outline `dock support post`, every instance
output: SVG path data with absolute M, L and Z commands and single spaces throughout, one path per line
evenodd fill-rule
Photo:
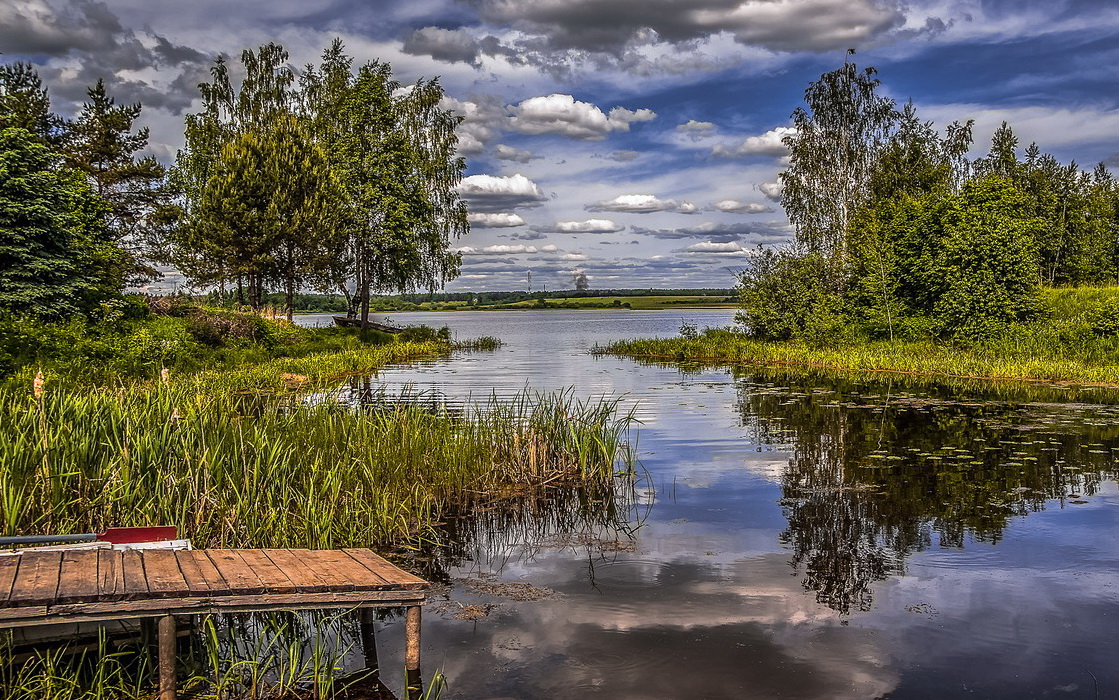
M 375 625 L 376 613 L 374 608 L 365 607 L 360 609 L 360 632 L 366 669 L 374 671 L 379 671 L 379 664 L 376 643 Z
M 176 650 L 177 640 L 175 620 L 173 615 L 164 615 L 158 619 L 158 654 L 159 676 L 159 700 L 176 700 Z
M 420 665 L 421 606 L 415 605 L 407 607 L 406 616 L 406 652 L 405 656 L 406 670 L 419 671 Z
M 410 700 L 421 697 L 423 691 L 420 673 L 420 652 L 421 606 L 415 605 L 407 607 L 406 614 L 406 642 L 405 659 L 407 688 L 406 694 Z

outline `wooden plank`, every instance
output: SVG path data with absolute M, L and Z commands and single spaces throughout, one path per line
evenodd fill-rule
M 122 554 L 124 581 L 124 599 L 129 600 L 146 597 L 150 594 L 141 553 L 136 550 L 124 550 Z
M 20 555 L 21 560 L 18 575 L 14 582 L 12 591 L 9 599 L 12 605 L 27 605 L 46 604 L 54 601 L 58 588 L 62 556 L 62 551 L 50 552 L 27 552 Z
M 177 564 L 190 592 L 196 595 L 221 594 L 228 592 L 228 585 L 203 551 L 189 550 L 180 550 L 175 552 Z
M 358 549 L 343 549 L 342 551 L 388 582 L 406 589 L 416 590 L 429 588 L 430 584 L 425 580 L 401 569 L 376 554 L 372 550 L 365 548 Z
M 98 553 L 98 565 L 99 599 L 105 601 L 122 600 L 125 594 L 124 581 L 123 550 L 101 549 Z
M 236 550 L 203 550 L 213 563 L 215 567 L 227 584 L 227 590 L 232 594 L 258 594 L 264 592 L 265 586 L 239 555 Z
M 347 557 L 345 562 L 342 561 L 342 552 L 322 550 L 291 550 L 302 560 L 316 571 L 316 573 L 324 582 L 328 586 L 328 590 L 338 592 L 355 590 L 355 584 L 369 583 L 362 570 L 350 570 L 345 567 L 348 563 L 352 569 L 357 563 Z
M 262 550 L 251 550 L 245 549 L 237 552 L 245 563 L 249 566 L 261 581 L 267 593 L 294 593 L 300 590 L 285 573 L 282 569 L 275 565 Z
M 142 550 L 146 578 L 150 596 L 156 597 L 181 597 L 190 593 L 190 589 L 179 568 L 176 554 L 173 550 L 159 549 Z
M 303 550 L 267 549 L 262 551 L 292 582 L 301 592 L 325 592 L 330 589 L 329 585 L 318 576 L 315 570 L 299 557 L 296 552 Z
M 92 602 L 99 599 L 98 557 L 98 551 L 94 549 L 87 550 L 72 550 L 63 552 L 57 599 L 75 602 Z
M 19 567 L 20 561 L 20 555 L 6 555 L 0 557 L 0 607 L 6 607 L 9 603 L 9 599 Z
M 381 606 L 412 606 L 424 603 L 425 595 L 415 591 L 387 591 L 357 591 L 304 594 L 263 594 L 134 600 L 130 601 L 64 604 L 38 607 L 52 618 L 70 618 L 51 620 L 55 622 L 76 622 L 75 616 L 87 615 L 116 614 L 122 619 L 129 616 L 186 615 L 199 614 L 198 611 L 226 611 L 231 607 L 239 610 L 274 609 L 346 608 L 362 605 Z M 27 616 L 5 617 L 10 613 L 18 612 L 23 609 L 0 609 L 0 628 L 13 620 L 25 619 Z

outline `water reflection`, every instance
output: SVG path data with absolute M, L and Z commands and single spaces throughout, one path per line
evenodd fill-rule
M 803 584 L 822 603 L 842 614 L 872 609 L 872 583 L 905 573 L 906 557 L 930 547 L 963 548 L 966 534 L 979 541 L 998 542 L 1011 519 L 1049 506 L 1082 505 L 1097 492 L 1102 478 L 1112 478 L 1112 451 L 1119 448 L 1119 408 L 1086 404 L 1018 403 L 956 396 L 951 392 L 899 390 L 889 381 L 871 385 L 834 379 L 826 385 L 788 376 L 740 377 L 738 408 L 756 443 L 791 446 L 792 455 L 781 478 L 782 505 L 788 524 L 779 539 L 792 551 L 791 565 L 803 574 Z

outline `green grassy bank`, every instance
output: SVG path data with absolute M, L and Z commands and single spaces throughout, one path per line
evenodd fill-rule
M 708 329 L 699 333 L 689 331 L 676 338 L 626 340 L 598 349 L 602 352 L 642 358 L 721 364 L 736 363 L 847 371 L 892 373 L 943 378 L 1014 380 L 1119 387 L 1119 337 L 1103 310 L 1119 307 L 1119 288 L 1045 289 L 1043 296 L 1044 311 L 1040 319 L 1032 323 L 1008 325 L 995 338 L 966 346 L 930 339 L 860 341 L 846 338 L 829 343 L 781 342 L 760 341 L 727 329 Z

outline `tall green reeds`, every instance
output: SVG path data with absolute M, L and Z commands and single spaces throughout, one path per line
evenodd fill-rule
M 623 449 L 629 417 L 616 415 L 614 402 L 577 402 L 570 394 L 524 395 L 512 402 L 492 399 L 459 412 L 432 409 L 419 402 L 394 402 L 359 409 L 321 392 L 308 402 L 289 385 L 312 386 L 322 377 L 353 366 L 341 356 L 321 360 L 282 361 L 227 375 L 207 375 L 116 389 L 73 388 L 49 380 L 38 399 L 28 391 L 0 391 L 0 526 L 6 534 L 95 531 L 108 526 L 175 524 L 200 547 L 313 547 L 405 545 L 427 530 L 448 506 L 522 487 L 585 480 L 610 480 Z M 264 385 L 268 393 L 248 390 Z

